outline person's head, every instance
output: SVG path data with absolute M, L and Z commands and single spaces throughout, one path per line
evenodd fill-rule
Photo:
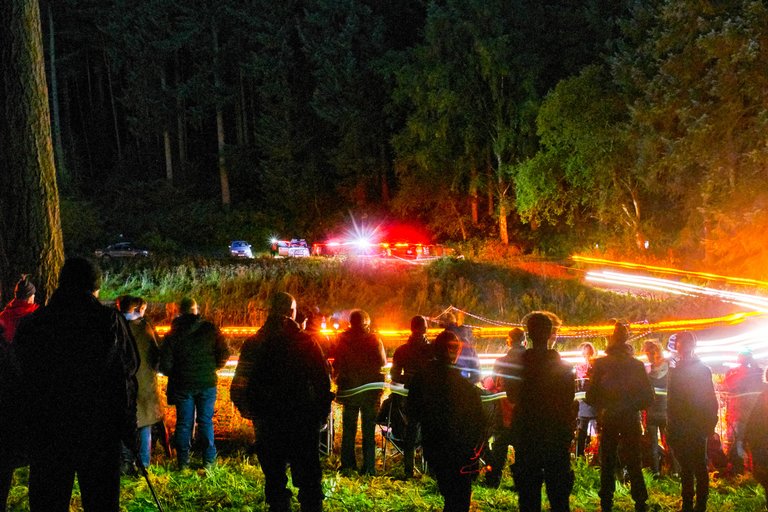
M 549 342 L 556 337 L 557 330 L 561 324 L 560 320 L 555 314 L 548 311 L 535 311 L 530 313 L 523 319 L 525 324 L 528 337 L 534 350 L 545 350 L 549 347 Z
M 644 342 L 643 347 L 643 352 L 648 359 L 650 363 L 655 364 L 663 359 L 662 351 L 660 346 L 658 343 L 649 340 Z
M 142 317 L 145 315 L 148 304 L 146 300 L 144 298 L 140 297 L 136 297 L 136 298 L 137 303 L 136 310 L 140 317 Z
M 613 322 L 614 326 L 613 331 L 611 335 L 608 340 L 608 346 L 615 346 L 625 344 L 629 339 L 630 334 L 629 325 L 625 322 L 618 320 L 614 319 Z
M 179 312 L 181 315 L 190 314 L 197 315 L 199 311 L 198 305 L 195 299 L 191 297 L 183 297 L 179 303 Z
M 270 302 L 269 315 L 277 317 L 287 317 L 295 320 L 297 312 L 297 304 L 295 299 L 291 294 L 284 292 L 278 292 L 271 296 Z
M 751 349 L 747 349 L 741 350 L 737 355 L 737 363 L 741 366 L 749 367 L 754 366 L 755 362 L 754 355 Z
M 59 290 L 69 293 L 85 293 L 97 296 L 100 289 L 102 276 L 100 270 L 94 263 L 87 259 L 80 257 L 73 257 L 66 260 L 60 272 L 59 279 Z
M 441 321 L 441 325 L 445 327 L 446 326 L 454 325 L 457 324 L 457 319 L 454 313 L 450 312 L 448 312 L 443 315 L 442 316 Z
M 140 299 L 137 297 L 129 295 L 123 295 L 116 299 L 115 305 L 120 312 L 124 314 L 132 313 L 136 313 L 140 303 Z
M 585 361 L 589 361 L 594 358 L 596 352 L 595 348 L 593 344 L 589 342 L 584 342 L 578 347 L 581 353 L 585 360 Z
M 370 327 L 371 319 L 368 313 L 363 310 L 359 309 L 354 309 L 350 314 L 349 322 L 352 329 L 359 330 L 366 330 Z
M 506 340 L 506 346 L 512 348 L 520 347 L 525 345 L 525 333 L 523 329 L 516 327 L 509 331 Z
M 426 334 L 427 330 L 427 321 L 425 317 L 418 315 L 411 318 L 410 327 L 412 334 L 419 335 Z
M 677 354 L 680 359 L 688 359 L 693 358 L 697 342 L 693 333 L 689 331 L 684 331 L 672 335 L 669 340 L 669 344 L 671 347 Z
M 16 284 L 14 290 L 14 298 L 21 301 L 25 301 L 29 303 L 33 303 L 35 298 L 36 289 L 34 285 L 30 280 L 30 276 L 27 274 L 23 274 L 20 279 Z
M 436 338 L 434 342 L 434 352 L 435 356 L 438 361 L 450 364 L 455 364 L 461 352 L 461 342 L 456 335 L 456 334 L 451 331 L 442 331 Z

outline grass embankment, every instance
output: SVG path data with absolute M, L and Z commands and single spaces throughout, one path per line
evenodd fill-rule
M 254 456 L 238 453 L 222 459 L 218 467 L 208 472 L 203 470 L 178 472 L 165 460 L 151 468 L 151 480 L 165 510 L 169 512 L 248 511 L 267 511 L 264 501 L 264 478 Z M 389 464 L 387 473 L 376 477 L 344 477 L 333 470 L 337 462 L 333 456 L 326 460 L 323 483 L 326 496 L 326 510 L 330 512 L 395 512 L 442 511 L 442 502 L 435 481 L 429 477 L 408 481 L 396 479 L 401 470 L 399 463 Z M 750 477 L 740 477 L 735 479 L 713 479 L 708 510 L 723 512 L 736 512 L 764 510 L 764 494 Z M 581 459 L 575 463 L 576 480 L 571 499 L 571 507 L 574 512 L 599 510 L 599 468 L 585 465 Z M 517 495 L 512 489 L 512 481 L 506 473 L 500 489 L 494 490 L 474 485 L 472 511 L 519 511 Z M 648 503 L 651 511 L 677 511 L 680 506 L 680 485 L 677 479 L 666 477 L 655 480 L 645 475 L 650 497 Z M 124 477 L 122 483 L 122 506 L 124 510 L 133 512 L 157 510 L 144 479 Z M 27 486 L 28 469 L 19 469 L 16 474 L 8 506 L 10 511 L 28 511 Z M 617 484 L 615 511 L 634 511 L 627 485 Z M 73 510 L 80 510 L 79 494 L 76 490 Z M 299 510 L 296 501 L 293 509 Z

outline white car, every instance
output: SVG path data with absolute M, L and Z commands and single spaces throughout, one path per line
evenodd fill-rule
M 251 259 L 254 258 L 252 251 L 251 244 L 245 241 L 232 241 L 229 246 L 230 254 L 232 257 L 247 258 Z
M 277 241 L 278 249 L 278 256 L 285 257 L 310 257 L 310 251 L 306 240 L 302 239 L 293 239 L 289 241 Z

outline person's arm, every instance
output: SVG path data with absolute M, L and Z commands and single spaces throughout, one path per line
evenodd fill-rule
M 165 336 L 160 346 L 159 363 L 159 371 L 170 378 L 173 368 L 173 350 L 175 342 L 175 337 L 173 329 Z
M 393 359 L 392 366 L 390 370 L 391 381 L 396 383 L 405 384 L 404 371 L 404 366 L 401 361 L 402 357 L 402 350 L 398 348 L 393 355 Z
M 215 349 L 216 367 L 220 369 L 224 367 L 230 355 L 230 351 L 226 340 L 221 332 L 219 328 L 214 326 L 215 334 Z

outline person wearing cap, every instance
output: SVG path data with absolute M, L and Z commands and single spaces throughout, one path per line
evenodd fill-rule
M 410 323 L 411 333 L 406 343 L 398 347 L 393 354 L 392 366 L 390 372 L 392 382 L 407 387 L 415 374 L 423 371 L 433 356 L 433 348 L 426 337 L 427 329 L 427 322 L 424 316 L 417 315 L 412 318 Z M 414 468 L 414 453 L 420 429 L 419 424 L 406 417 L 407 424 L 404 437 L 403 456 L 404 472 L 405 478 L 412 478 Z M 399 415 L 405 408 L 405 400 L 399 395 L 393 393 L 390 397 L 393 401 L 392 406 Z
M 618 455 L 620 449 L 631 485 L 631 494 L 637 512 L 645 512 L 648 495 L 641 467 L 641 451 L 642 429 L 640 411 L 648 408 L 654 401 L 654 390 L 650 383 L 643 363 L 632 356 L 632 347 L 628 345 L 629 327 L 624 323 L 615 320 L 613 333 L 609 338 L 606 355 L 595 360 L 591 379 L 584 400 L 598 410 L 598 423 L 600 430 L 601 485 L 599 493 L 602 512 L 612 511 L 615 488 L 615 475 L 619 465 Z
M 139 362 L 136 346 L 121 314 L 113 308 L 102 305 L 97 299 L 101 281 L 101 270 L 88 260 L 81 258 L 68 258 L 60 271 L 58 287 L 47 304 L 28 317 L 19 326 L 13 343 L 20 367 L 30 440 L 29 504 L 31 512 L 65 512 L 69 510 L 73 482 L 77 475 L 84 512 L 117 512 L 120 508 L 120 483 L 121 441 L 131 448 L 136 449 L 136 374 Z
M 230 354 L 226 341 L 218 328 L 211 322 L 200 317 L 197 302 L 193 298 L 185 297 L 179 303 L 179 316 L 172 321 L 170 330 L 163 340 L 160 351 L 160 371 L 168 377 L 167 392 L 168 403 L 176 407 L 175 443 L 177 451 L 177 461 L 179 469 L 189 468 L 193 425 L 196 421 L 199 436 L 202 446 L 202 458 L 204 467 L 211 468 L 216 464 L 217 453 L 214 441 L 214 433 L 213 418 L 217 394 L 217 376 L 216 371 L 224 366 Z
M 355 454 L 355 440 L 359 416 L 361 420 L 363 463 L 359 473 L 365 475 L 375 475 L 375 436 L 376 418 L 383 387 L 357 392 L 356 388 L 373 383 L 383 383 L 384 379 L 382 369 L 386 364 L 386 355 L 383 344 L 378 335 L 370 330 L 371 319 L 367 312 L 357 309 L 350 312 L 350 327 L 339 335 L 338 342 L 333 352 L 334 359 L 333 368 L 338 390 L 337 401 L 342 404 L 341 471 L 346 472 L 357 470 L 357 464 Z
M 303 512 L 321 512 L 324 497 L 321 484 L 322 474 L 319 453 L 319 431 L 329 415 L 333 396 L 330 390 L 330 378 L 327 363 L 319 346 L 296 322 L 296 301 L 290 294 L 279 292 L 272 296 L 268 316 L 264 324 L 255 335 L 247 339 L 242 348 L 231 390 L 231 395 L 242 414 L 253 420 L 256 437 L 256 453 L 265 476 L 265 498 L 271 512 L 287 512 L 291 510 L 291 491 L 286 488 L 286 469 L 290 464 L 293 483 L 299 490 L 298 498 Z
M 480 360 L 474 345 L 474 337 L 470 327 L 463 325 L 459 325 L 456 316 L 451 312 L 443 314 L 442 323 L 445 331 L 453 332 L 462 343 L 462 351 L 456 364 L 460 369 L 463 376 L 475 385 L 481 381 Z
M 574 474 L 571 467 L 569 450 L 574 436 L 574 425 L 576 417 L 575 398 L 575 382 L 571 366 L 563 362 L 558 352 L 550 348 L 556 338 L 557 328 L 562 324 L 556 314 L 546 311 L 533 311 L 523 319 L 531 347 L 523 353 L 520 378 L 509 381 L 506 394 L 515 406 L 515 415 L 512 426 L 515 444 L 515 484 L 519 494 L 519 505 L 522 512 L 541 511 L 541 488 L 544 483 L 552 512 L 566 512 L 570 510 L 569 498 L 574 482 Z
M 453 332 L 443 331 L 436 338 L 433 345 L 434 358 L 423 371 L 415 373 L 408 387 L 409 392 L 406 407 L 407 417 L 421 424 L 424 455 L 437 481 L 439 491 L 444 499 L 444 512 L 465 512 L 470 509 L 472 489 L 472 476 L 477 473 L 479 456 L 486 436 L 485 421 L 479 388 L 464 378 L 456 365 L 462 344 Z
M 514 445 L 512 426 L 515 411 L 514 404 L 505 398 L 496 402 L 498 405 L 491 428 L 492 443 L 489 447 L 487 462 L 490 468 L 485 476 L 484 485 L 491 488 L 496 488 L 500 486 L 502 473 L 508 454 L 508 448 Z M 491 393 L 505 392 L 507 388 L 507 380 L 518 378 L 522 367 L 522 358 L 525 351 L 525 332 L 520 328 L 511 329 L 506 338 L 507 353 L 495 361 L 492 376 L 484 379 L 484 388 Z M 511 470 L 514 476 L 514 465 Z
M 726 406 L 727 439 L 729 447 L 727 455 L 733 474 L 741 474 L 744 470 L 744 462 L 747 455 L 744 438 L 746 425 L 754 405 L 762 389 L 762 378 L 763 372 L 756 362 L 750 349 L 744 349 L 737 356 L 737 366 L 727 371 L 720 387 L 727 399 Z
M 695 356 L 696 339 L 691 332 L 681 332 L 670 337 L 668 347 L 677 353 L 677 359 L 669 372 L 667 404 L 667 421 L 668 441 L 674 456 L 679 464 L 682 488 L 682 512 L 705 512 L 709 491 L 709 477 L 707 465 L 707 441 L 714 431 L 718 418 L 718 404 L 713 384 L 711 370 Z
M 0 314 L 0 341 L 4 340 L 8 343 L 12 343 L 16 329 L 22 318 L 34 312 L 39 307 L 35 302 L 36 288 L 30 280 L 28 275 L 23 275 L 17 283 L 14 290 L 14 297 L 6 306 Z

